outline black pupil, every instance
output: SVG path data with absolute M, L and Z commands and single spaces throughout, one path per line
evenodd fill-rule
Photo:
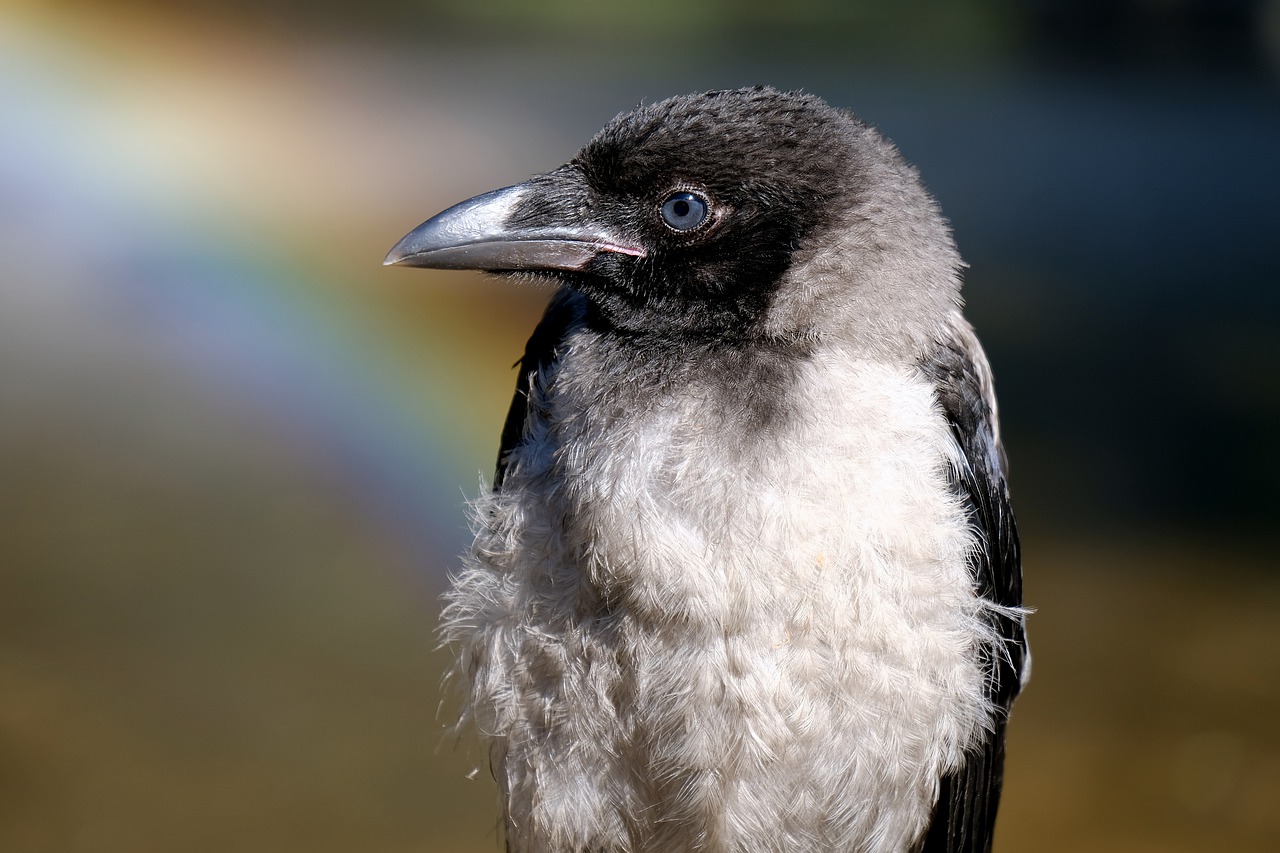
M 680 199 L 674 202 L 673 209 L 674 213 L 679 217 L 684 217 L 688 215 L 690 211 L 690 206 L 688 201 L 684 199 Z

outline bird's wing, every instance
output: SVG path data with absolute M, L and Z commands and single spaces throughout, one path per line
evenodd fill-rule
M 531 401 L 540 396 L 534 391 L 540 391 L 560 356 L 562 345 L 570 329 L 580 323 L 586 312 L 586 297 L 564 287 L 555 294 L 527 343 L 524 354 L 518 363 L 519 371 L 515 393 L 503 426 L 494 482 L 495 491 L 501 488 L 508 466 L 508 458 L 512 450 L 523 442 Z
M 1019 689 L 1028 653 L 1021 611 L 1022 581 L 1018 532 L 1010 506 L 1006 478 L 1006 464 L 999 438 L 994 399 L 987 362 L 970 328 L 958 329 L 952 339 L 942 343 L 921 366 L 938 389 L 938 399 L 962 453 L 951 473 L 953 486 L 967 507 L 981 543 L 969 560 L 978 593 L 996 606 L 985 614 L 1003 639 L 1003 646 L 985 649 L 989 671 L 988 693 L 998 711 L 986 738 L 967 753 L 965 764 L 942 779 L 931 824 L 918 849 L 923 853 L 984 853 L 991 849 L 994 822 L 1002 785 L 1006 718 Z

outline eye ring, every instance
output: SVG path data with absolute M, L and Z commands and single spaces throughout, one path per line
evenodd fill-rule
M 706 223 L 710 218 L 711 211 L 710 204 L 706 198 L 694 192 L 683 190 L 670 194 L 660 206 L 659 211 L 664 223 L 674 231 L 686 233 L 692 231 Z

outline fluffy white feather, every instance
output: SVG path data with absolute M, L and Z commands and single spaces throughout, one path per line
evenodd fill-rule
M 800 362 L 781 415 L 749 429 L 715 386 L 691 371 L 664 391 L 634 401 L 601 370 L 593 333 L 572 334 L 549 397 L 536 402 L 527 440 L 510 458 L 504 488 L 475 503 L 476 541 L 447 601 L 445 636 L 459 652 L 458 671 L 470 685 L 467 714 L 494 745 L 493 767 L 507 798 L 512 850 L 896 851 L 906 849 L 927 825 L 939 777 L 955 767 L 992 717 L 978 647 L 996 643 L 966 563 L 976 538 L 946 476 L 958 450 L 928 382 L 916 371 L 830 347 Z

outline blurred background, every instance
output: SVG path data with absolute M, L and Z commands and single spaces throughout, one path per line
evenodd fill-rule
M 373 0 L 360 4 L 290 0 L 0 0 L 0 851 L 494 851 L 495 794 L 479 749 L 444 735 L 434 634 L 438 594 L 467 537 L 463 502 L 491 470 L 516 358 L 549 293 L 490 282 L 475 274 L 382 269 L 382 255 L 405 232 L 447 204 L 558 165 L 617 111 L 676 93 L 757 83 L 806 88 L 875 122 L 919 167 L 951 219 L 966 260 L 969 310 L 995 365 L 1024 545 L 1036 677 L 1015 711 L 997 850 L 1256 851 L 1280 849 L 1280 429 L 1280 3 L 1275 0 L 977 0 L 883 3 L 824 0 L 624 4 Z

